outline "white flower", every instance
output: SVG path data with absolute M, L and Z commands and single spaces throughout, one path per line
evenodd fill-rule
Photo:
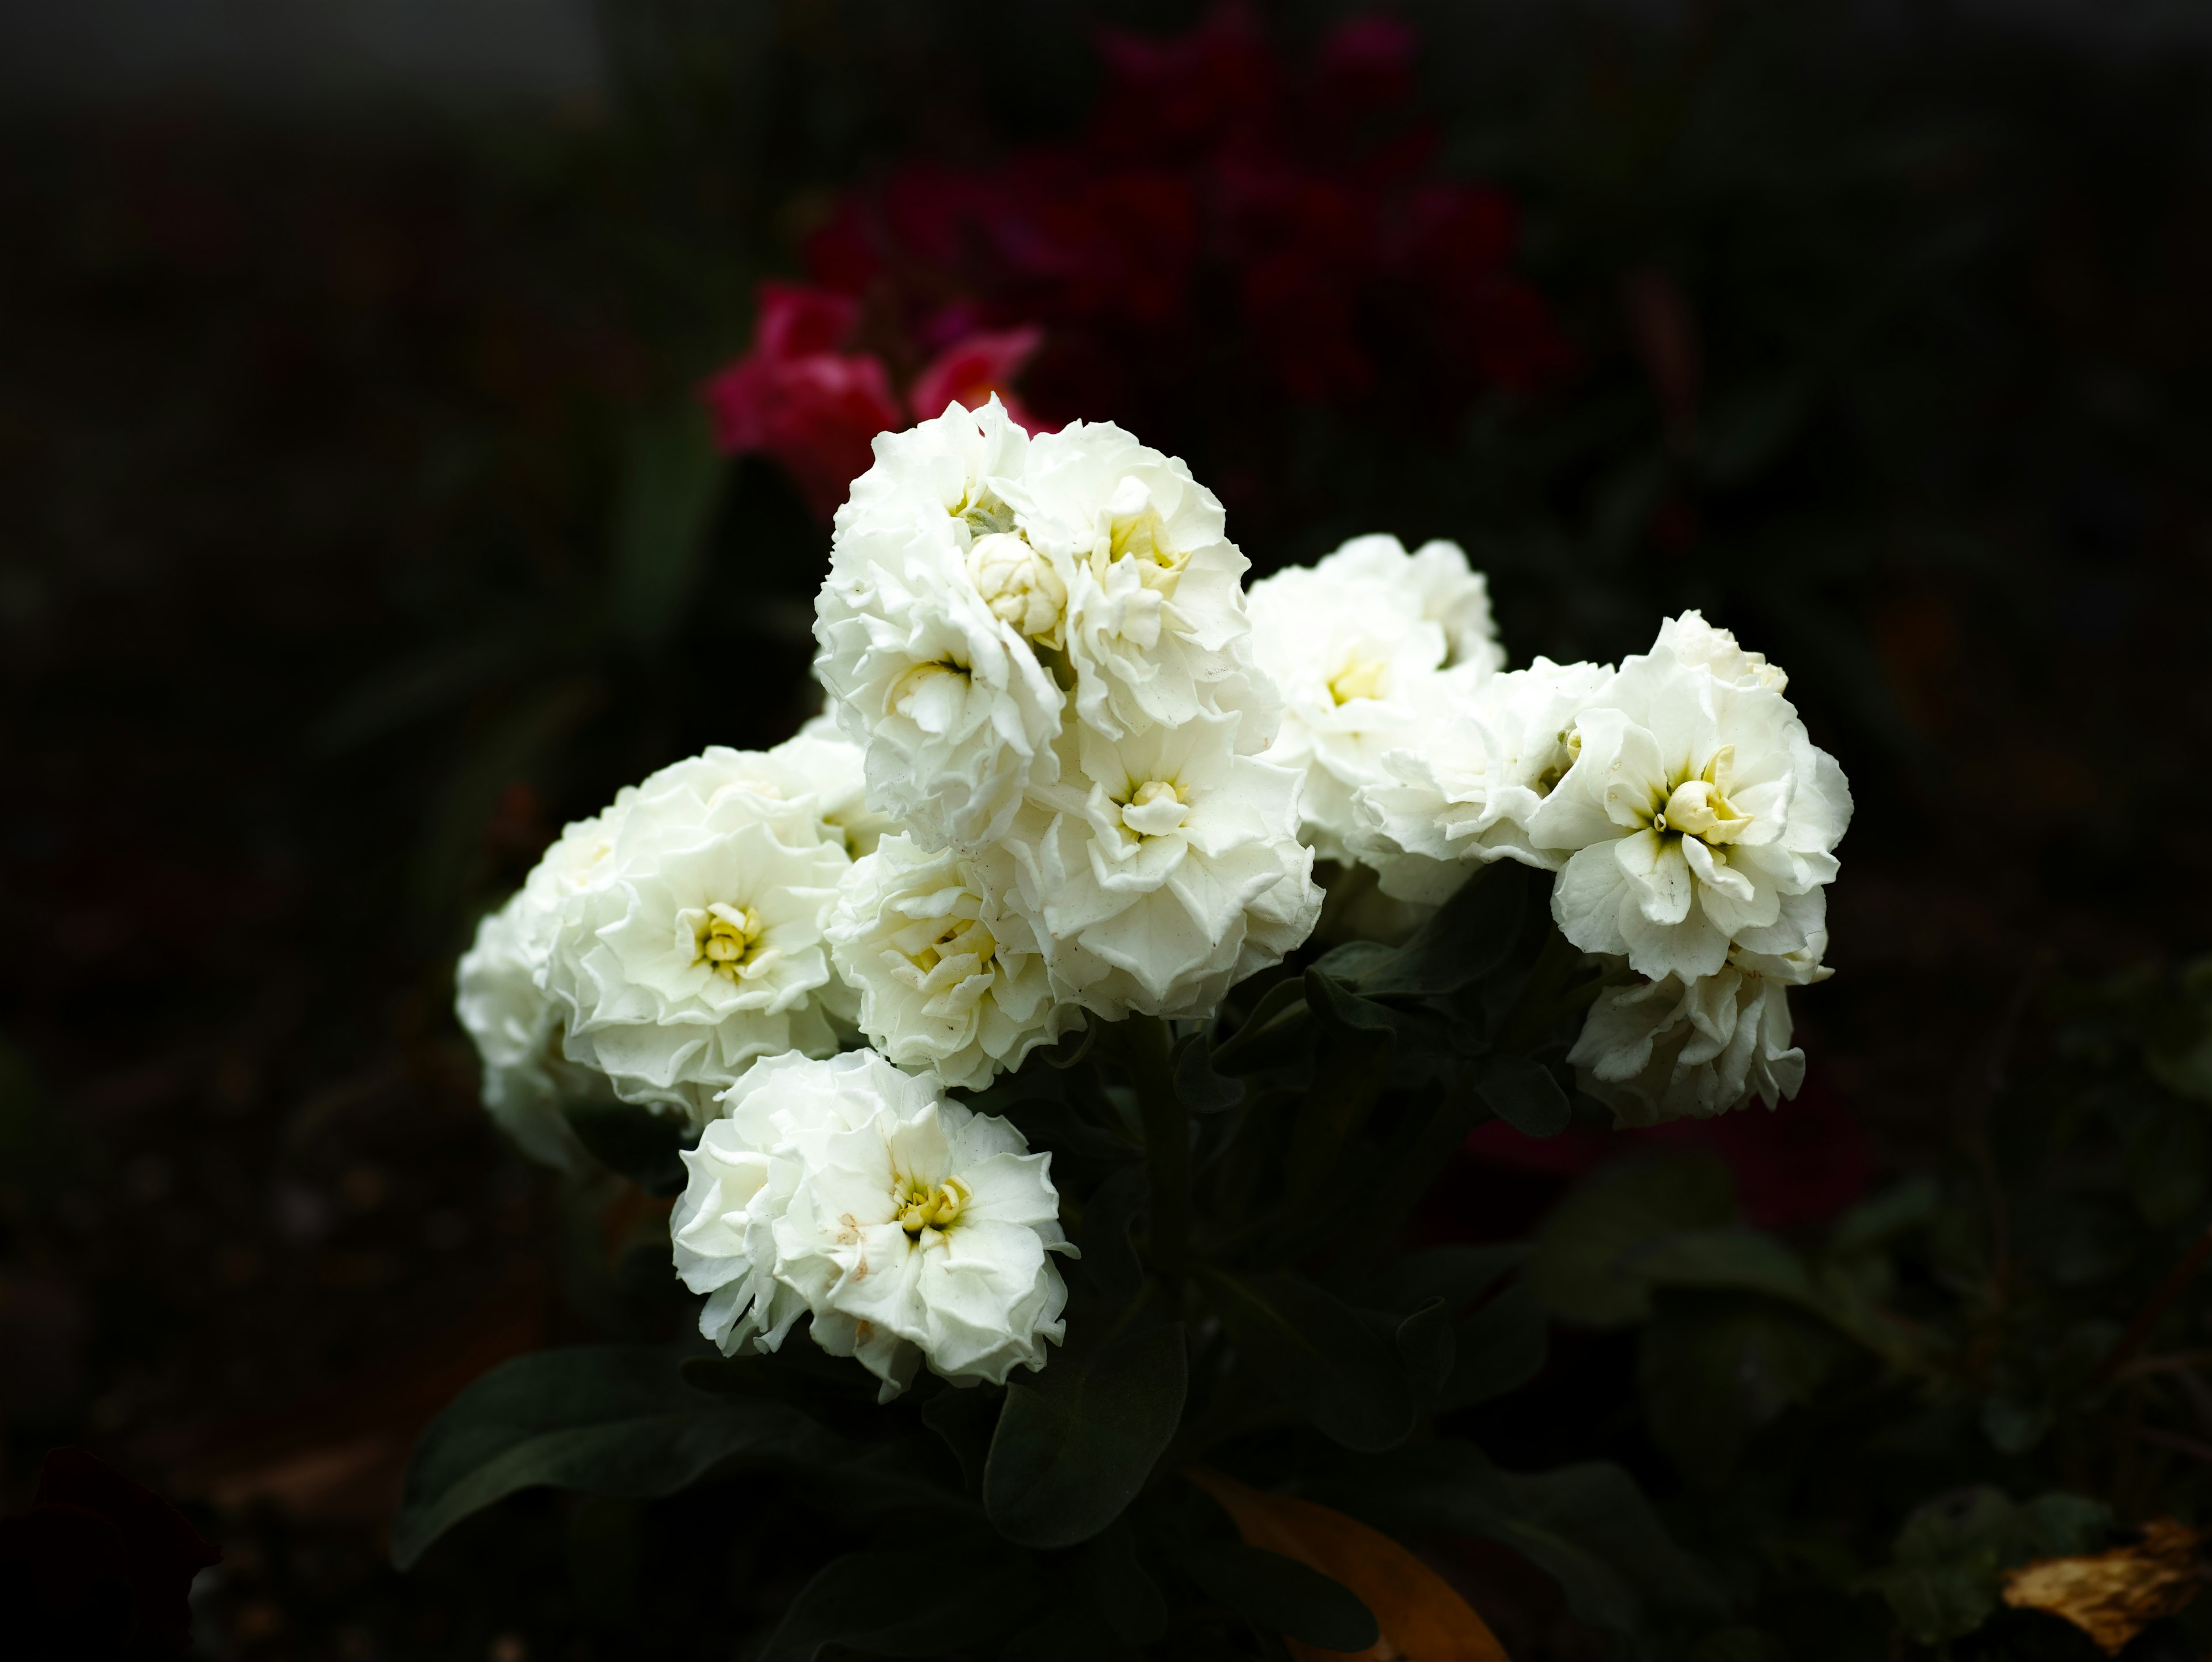
M 1350 840 L 1360 826 L 1353 800 L 1360 788 L 1389 782 L 1385 756 L 1417 742 L 1425 711 L 1461 691 L 1477 685 L 1496 668 L 1500 655 L 1489 634 L 1486 590 L 1454 545 L 1432 542 L 1412 557 L 1391 537 L 1357 538 L 1311 568 L 1289 567 L 1254 585 L 1248 601 L 1257 662 L 1282 694 L 1286 708 L 1269 758 L 1301 771 L 1306 778 L 1301 807 L 1304 836 L 1322 857 L 1341 861 L 1351 858 Z M 1448 679 L 1437 674 L 1456 658 Z
M 1803 951 L 1825 917 L 1820 892 L 1838 868 L 1833 850 L 1850 817 L 1849 788 L 1834 758 L 1814 746 L 1773 672 L 1692 612 L 1664 625 L 1650 654 L 1629 659 L 1581 716 L 1568 742 L 1577 759 L 1528 820 L 1529 840 L 1536 849 L 1571 852 L 1553 889 L 1553 915 L 1568 940 L 1584 951 L 1626 955 L 1637 973 L 1656 981 L 1674 975 L 1687 982 L 1719 974 L 1732 945 L 1775 957 Z
M 864 749 L 844 734 L 833 715 L 824 714 L 807 720 L 798 734 L 766 753 L 778 764 L 789 766 L 810 787 L 818 815 L 855 860 L 872 851 L 884 836 L 900 828 L 898 820 L 870 807 L 867 799 Z
M 947 1087 L 981 1089 L 999 1072 L 1016 1068 L 1030 1050 L 1082 1021 L 1081 1009 L 1058 999 L 1030 922 L 1004 903 L 1015 881 L 1012 857 L 1003 850 L 927 852 L 903 835 L 887 837 L 845 875 L 829 932 L 836 971 L 860 994 L 859 1025 L 872 1044 L 902 1068 L 933 1075 Z
M 1032 642 L 1011 621 L 1032 622 L 1038 605 L 989 553 L 973 563 L 995 587 L 987 600 L 970 566 L 978 542 L 1012 531 L 1013 514 L 1002 493 L 1022 469 L 1026 437 L 994 399 L 973 413 L 953 405 L 940 417 L 875 439 L 876 460 L 838 514 L 830 574 L 817 598 L 815 673 L 836 700 L 838 722 L 864 750 L 870 800 L 933 843 L 987 842 L 1003 833 L 1028 783 L 1049 779 L 1064 695 Z
M 709 1295 L 700 1316 L 700 1330 L 727 1354 L 777 1348 L 808 1303 L 795 1288 L 777 1281 L 774 1227 L 808 1172 L 821 1162 L 829 1137 L 867 1124 L 887 1108 L 904 1117 L 913 1117 L 935 1098 L 930 1088 L 890 1068 L 872 1052 L 854 1051 L 817 1061 L 793 1052 L 762 1059 L 721 1097 L 721 1117 L 707 1123 L 696 1148 L 683 1153 L 690 1180 L 670 1219 L 672 1249 L 678 1274 L 691 1291 Z
M 474 942 L 456 966 L 456 1013 L 477 1046 L 483 1068 L 481 1098 L 495 1121 L 534 1159 L 572 1171 L 586 1162 L 582 1148 L 560 1111 L 561 1102 L 605 1099 L 611 1094 L 604 1076 L 570 1062 L 562 1052 L 560 1014 L 544 992 L 545 965 L 565 901 L 606 878 L 615 837 L 637 793 L 627 787 L 602 814 L 568 825 L 504 907 L 481 919 Z
M 1409 555 L 1395 536 L 1371 533 L 1349 540 L 1321 563 L 1345 581 L 1388 589 L 1444 631 L 1447 667 L 1468 667 L 1474 677 L 1484 677 L 1503 667 L 1504 653 L 1498 642 L 1485 574 L 1472 569 L 1463 548 L 1450 540 L 1433 539 Z
M 709 1294 L 701 1330 L 726 1353 L 778 1348 L 799 1314 L 811 1312 L 813 1338 L 830 1354 L 855 1356 L 882 1380 L 884 1400 L 905 1388 L 922 1362 L 954 1381 L 1003 1383 L 1013 1366 L 1043 1367 L 1045 1342 L 1060 1340 L 1066 1289 L 1048 1253 L 1073 1251 L 1060 1227 L 1048 1155 L 1033 1155 L 1012 1126 L 943 1100 L 933 1086 L 902 1074 L 871 1050 L 816 1061 L 786 1056 L 762 1062 L 726 1095 L 726 1118 L 711 1123 L 687 1160 L 691 1180 L 671 1221 L 678 1273 L 694 1291 Z
M 1540 658 L 1526 669 L 1496 674 L 1472 685 L 1454 673 L 1438 677 L 1433 697 L 1421 702 L 1405 746 L 1382 757 L 1382 777 L 1354 794 L 1355 824 L 1346 843 L 1356 859 L 1376 871 L 1383 893 L 1403 899 L 1435 904 L 1449 897 L 1478 865 L 1506 857 L 1540 869 L 1558 870 L 1566 855 L 1531 843 L 1528 828 L 1535 810 L 1573 763 L 1567 740 L 1581 712 L 1613 675 L 1609 667 L 1583 663 L 1563 666 Z
M 1078 422 L 1030 440 L 1023 476 L 1005 487 L 1015 515 L 1006 535 L 977 545 L 977 571 L 1003 616 L 1018 601 L 1025 634 L 1066 650 L 1079 721 L 1115 738 L 1148 724 L 1177 725 L 1200 711 L 1245 715 L 1237 747 L 1256 752 L 1268 742 L 1277 715 L 1273 692 L 1254 672 L 1240 582 L 1249 563 L 1226 536 L 1223 507 L 1180 460 L 1143 445 L 1117 425 Z M 1054 634 L 1036 626 L 1048 618 Z
M 806 793 L 785 794 L 768 757 L 718 749 L 660 771 L 638 787 L 598 876 L 563 900 L 545 966 L 544 986 L 563 1020 L 568 1057 L 605 1074 L 623 1101 L 679 1106 L 703 1123 L 714 1095 L 733 1082 L 755 1057 L 796 1049 L 818 1056 L 837 1048 L 832 1016 L 850 1014 L 849 996 L 830 974 L 822 928 L 848 858 Z
M 1149 728 L 1117 741 L 1089 727 L 1066 740 L 1061 782 L 1035 793 L 1006 844 L 1019 868 L 1020 906 L 1040 924 L 1054 975 L 1086 1008 L 1111 1020 L 1131 1012 L 1173 1017 L 1210 1015 L 1231 983 L 1279 960 L 1312 931 L 1322 897 L 1311 877 L 1312 854 L 1297 840 L 1297 775 L 1235 750 L 1236 715 L 1200 714 L 1176 728 Z
M 526 889 L 480 921 L 472 946 L 459 959 L 456 971 L 456 1012 L 483 1062 L 482 1101 L 495 1122 L 533 1159 L 566 1171 L 586 1169 L 589 1160 L 561 1111 L 562 1100 L 606 1094 L 605 1079 L 568 1063 L 560 1053 L 558 1026 L 552 1007 L 537 983 L 544 954 L 532 950 L 529 911 L 534 898 Z
M 1014 1367 L 1043 1367 L 1046 1342 L 1061 1341 L 1066 1289 L 1048 1253 L 1073 1253 L 1060 1227 L 1048 1154 L 1030 1154 L 1021 1134 L 1004 1120 L 936 1099 L 912 1115 L 888 1105 L 866 1125 L 831 1135 L 775 1226 L 779 1276 L 808 1300 L 815 1341 L 833 1355 L 853 1355 L 882 1380 L 884 1401 L 910 1383 L 919 1361 L 952 1381 L 1002 1384 Z
M 1675 975 L 1608 990 L 1593 1005 L 1569 1056 L 1583 1089 L 1613 1108 L 1619 1126 L 1646 1126 L 1673 1119 L 1715 1117 L 1759 1096 L 1770 1108 L 1796 1094 L 1805 1073 L 1802 1051 L 1794 1047 L 1787 988 L 1823 979 L 1832 972 L 1818 963 L 1826 936 L 1820 930 L 1804 951 L 1783 959 L 1737 950 L 1717 974 L 1686 982 Z

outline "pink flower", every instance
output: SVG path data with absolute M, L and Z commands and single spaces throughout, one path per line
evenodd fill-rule
M 703 389 L 720 447 L 728 454 L 765 453 L 784 467 L 815 512 L 826 521 L 845 496 L 851 480 L 869 466 L 874 435 L 907 423 L 879 358 L 838 352 L 859 322 L 858 303 L 839 295 L 797 285 L 764 281 L 757 289 L 758 310 L 752 349 L 745 356 L 714 376 Z
M 1014 423 L 1035 432 L 1036 422 L 1012 391 L 1012 382 L 1042 342 L 1042 330 L 1030 326 L 1000 332 L 971 333 L 944 350 L 918 373 L 909 389 L 909 402 L 917 418 L 925 420 L 942 413 L 949 403 L 957 402 L 969 410 L 981 406 L 995 393 Z

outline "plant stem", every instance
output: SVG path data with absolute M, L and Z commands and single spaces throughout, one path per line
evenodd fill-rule
M 1187 1263 L 1189 1228 L 1190 1161 L 1188 1113 L 1174 1088 L 1168 1027 L 1159 1017 L 1132 1015 L 1118 1025 L 1118 1055 L 1137 1095 L 1150 1169 L 1150 1248 L 1157 1269 L 1170 1278 L 1181 1275 Z
M 2212 1227 L 2207 1227 L 2172 1267 L 2115 1343 L 2087 1387 L 2092 1393 L 2112 1383 L 2125 1366 L 2152 1337 L 2160 1319 L 2212 1256 Z

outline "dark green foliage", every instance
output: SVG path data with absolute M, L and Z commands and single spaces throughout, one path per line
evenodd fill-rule
M 678 1354 L 655 1347 L 592 1346 L 535 1353 L 504 1364 L 470 1386 L 424 1434 L 416 1451 L 393 1538 L 393 1557 L 407 1566 L 459 1520 L 520 1488 L 550 1485 L 613 1498 L 641 1499 L 673 1493 L 730 1460 L 769 1462 L 823 1458 L 838 1446 L 794 1409 L 763 1400 L 712 1397 L 685 1382 Z
M 1089 1539 L 1113 1523 L 1144 1485 L 1180 1423 L 1186 1391 L 1185 1340 L 1180 1324 L 1144 1330 L 1107 1342 L 1088 1335 L 1039 1374 L 1010 1384 L 984 1470 L 983 1494 L 991 1522 L 1007 1538 L 1036 1547 L 1065 1547 Z

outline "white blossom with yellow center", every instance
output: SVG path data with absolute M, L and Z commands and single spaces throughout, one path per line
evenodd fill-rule
M 1089 1010 L 1111 1020 L 1133 1011 L 1176 1017 L 1209 1014 L 1233 982 L 1278 961 L 1311 932 L 1322 898 L 1311 878 L 1312 855 L 1297 840 L 1297 775 L 1235 749 L 1235 715 L 1196 715 L 1176 728 L 1152 727 L 1117 740 L 1087 727 L 1063 739 L 1062 775 L 1056 786 L 1035 791 L 1005 844 L 1019 877 L 1012 901 L 1032 923 L 1056 985 Z
M 1048 1155 L 1032 1154 L 1012 1125 L 945 1100 L 933 1083 L 903 1074 L 871 1050 L 813 1061 L 790 1055 L 762 1062 L 724 1096 L 723 1112 L 686 1158 L 690 1182 L 670 1221 L 678 1271 L 693 1291 L 708 1294 L 701 1330 L 726 1353 L 779 1348 L 799 1315 L 811 1313 L 813 1339 L 831 1354 L 854 1356 L 878 1376 L 885 1400 L 906 1387 L 922 1364 L 953 1380 L 1003 1383 L 1014 1367 L 1043 1367 L 1047 1343 L 1060 1340 L 1066 1291 L 1052 1257 L 1073 1252 L 1061 1229 Z
M 1194 479 L 1182 462 L 1145 446 L 1113 423 L 1078 423 L 1030 440 L 1023 476 L 1006 489 L 1024 538 L 1064 590 L 1063 641 L 1079 721 L 1115 738 L 1151 724 L 1176 726 L 1198 713 L 1240 715 L 1239 749 L 1255 752 L 1268 742 L 1277 715 L 1274 693 L 1255 672 L 1240 584 L 1249 563 L 1227 537 L 1222 504 Z
M 1285 697 L 1285 710 L 1269 758 L 1303 774 L 1302 833 L 1322 857 L 1341 861 L 1352 858 L 1352 843 L 1364 827 L 1354 801 L 1360 790 L 1392 782 L 1385 758 L 1396 750 L 1420 749 L 1424 721 L 1440 706 L 1482 685 L 1501 660 L 1491 632 L 1486 585 L 1455 545 L 1434 541 L 1410 556 L 1394 537 L 1356 538 L 1313 567 L 1286 568 L 1254 585 L 1248 600 L 1258 663 Z
M 1030 921 L 1004 904 L 1014 886 L 1013 861 L 1002 850 L 929 852 L 903 836 L 894 836 L 846 874 L 828 932 L 836 970 L 860 995 L 859 1025 L 872 1044 L 903 1069 L 933 1075 L 946 1086 L 978 1089 L 1082 1020 L 1081 1009 L 1057 995 Z
M 1074 1253 L 1060 1227 L 1048 1154 L 1030 1154 L 1021 1135 L 1006 1121 L 936 1099 L 910 1115 L 888 1105 L 865 1126 L 829 1136 L 775 1227 L 779 1277 L 808 1300 L 816 1341 L 835 1354 L 851 1354 L 879 1377 L 886 1399 L 905 1387 L 921 1363 L 946 1379 L 1002 1384 L 1015 1367 L 1039 1369 L 1062 1334 L 1066 1289 L 1052 1256 Z
M 599 880 L 566 899 L 545 963 L 544 987 L 562 1025 L 567 1057 L 606 1075 L 623 1100 L 682 1109 L 703 1123 L 714 1095 L 734 1081 L 757 1057 L 792 1050 L 825 1055 L 837 1047 L 837 1022 L 851 1018 L 855 1001 L 830 972 L 823 928 L 849 858 L 816 800 L 772 755 L 717 750 L 663 770 L 638 786 Z
M 1720 973 L 1732 947 L 1773 958 L 1802 953 L 1825 925 L 1824 888 L 1838 869 L 1834 850 L 1851 813 L 1849 789 L 1836 760 L 1812 745 L 1775 672 L 1692 613 L 1663 625 L 1652 652 L 1627 661 L 1577 720 L 1574 763 L 1528 820 L 1533 846 L 1568 855 L 1553 894 L 1553 916 L 1569 941 L 1586 951 L 1626 955 L 1636 973 L 1656 982 L 1674 975 L 1686 983 Z

